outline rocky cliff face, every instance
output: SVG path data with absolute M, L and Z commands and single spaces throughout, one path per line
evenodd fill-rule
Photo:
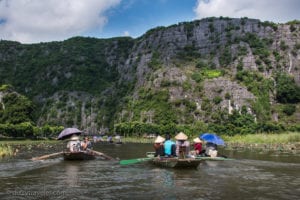
M 269 80 L 275 85 L 274 77 L 277 72 L 290 74 L 298 84 L 300 83 L 299 68 L 300 61 L 299 50 L 299 24 L 277 24 L 251 19 L 246 19 L 210 18 L 205 20 L 183 23 L 168 27 L 159 27 L 148 32 L 142 37 L 138 39 L 125 65 L 130 66 L 133 62 L 137 67 L 136 71 L 137 81 L 136 88 L 134 97 L 139 98 L 137 94 L 138 88 L 143 87 L 154 88 L 154 90 L 159 90 L 166 87 L 170 95 L 169 101 L 186 99 L 196 104 L 198 111 L 202 112 L 201 104 L 208 99 L 211 103 L 215 98 L 217 105 L 213 105 L 209 112 L 220 108 L 226 110 L 230 113 L 235 109 L 239 110 L 245 105 L 248 112 L 255 115 L 251 105 L 256 101 L 258 93 L 253 94 L 250 83 L 244 83 L 235 77 L 241 71 L 249 71 L 261 75 L 264 79 Z M 191 78 L 195 73 L 203 73 L 206 69 L 223 71 L 221 77 L 211 78 L 201 77 L 205 79 L 200 85 Z M 274 96 L 276 91 L 270 87 L 267 95 L 269 100 L 272 104 L 276 103 Z M 201 87 L 203 91 L 195 91 L 196 87 Z M 206 115 L 202 115 L 201 119 L 210 118 Z M 161 86 L 167 82 L 168 87 Z M 190 85 L 190 87 L 182 87 L 185 85 Z M 267 112 L 277 112 L 269 110 Z
M 258 70 L 259 64 L 255 62 L 258 55 L 254 55 L 253 48 L 245 38 L 249 34 L 253 34 L 263 41 L 267 42 L 267 46 L 270 53 L 269 57 L 270 63 L 262 63 L 263 67 L 269 64 L 271 69 L 260 70 L 266 75 L 271 76 L 272 72 L 276 69 L 278 65 L 286 71 L 294 75 L 295 79 L 299 84 L 299 71 L 297 67 L 299 64 L 299 25 L 294 25 L 292 30 L 291 25 L 283 24 L 274 24 L 252 19 L 220 19 L 210 18 L 205 20 L 183 23 L 165 28 L 157 28 L 150 31 L 136 41 L 136 45 L 134 46 L 132 54 L 127 63 L 131 63 L 139 59 L 138 66 L 139 74 L 143 74 L 142 71 L 147 72 L 146 66 L 151 59 L 154 51 L 158 51 L 164 67 L 175 66 L 174 59 L 179 53 L 183 53 L 192 49 L 199 57 L 208 55 L 217 68 L 232 67 L 236 67 L 240 58 L 245 69 L 254 70 Z M 231 61 L 225 64 L 220 62 L 220 57 L 227 46 L 231 54 Z M 279 62 L 276 60 L 275 55 L 272 55 L 273 51 L 277 52 L 280 57 Z
M 17 87 L 19 91 L 32 96 L 40 105 L 39 110 L 41 114 L 36 121 L 41 124 L 48 123 L 70 126 L 76 126 L 95 132 L 120 122 L 133 121 L 141 121 L 151 123 L 160 123 L 159 116 L 165 110 L 156 104 L 168 103 L 166 105 L 176 116 L 174 120 L 180 124 L 190 124 L 196 121 L 213 122 L 218 114 L 225 113 L 229 114 L 236 110 L 241 112 L 242 108 L 252 115 L 262 120 L 274 120 L 285 117 L 280 111 L 280 105 L 276 98 L 276 73 L 286 73 L 293 77 L 297 84 L 300 85 L 300 24 L 296 22 L 284 24 L 276 24 L 252 19 L 209 18 L 201 20 L 181 23 L 167 27 L 160 27 L 150 30 L 141 37 L 136 39 L 113 38 L 109 40 L 85 39 L 74 39 L 59 43 L 32 45 L 23 45 L 16 43 L 6 43 L 1 45 L 0 54 L 0 60 L 1 84 L 10 83 Z M 299 104 L 296 103 L 296 111 L 288 119 L 299 122 Z M 23 84 L 14 78 L 34 79 L 34 82 Z M 34 77 L 22 77 L 22 71 L 31 70 Z M 43 61 L 38 61 L 41 56 Z

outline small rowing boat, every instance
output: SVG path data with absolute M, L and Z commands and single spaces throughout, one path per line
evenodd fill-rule
M 190 157 L 188 158 L 169 157 L 154 157 L 155 152 L 147 152 L 146 154 L 147 158 L 153 158 L 148 161 L 157 166 L 163 167 L 174 168 L 197 168 L 202 160 L 200 159 Z
M 140 158 L 125 160 L 121 160 L 120 163 L 122 165 L 126 165 L 139 163 L 144 162 L 148 162 L 157 166 L 163 167 L 174 168 L 197 168 L 202 161 L 201 159 L 193 158 L 188 158 L 168 157 L 154 157 L 155 152 L 147 152 L 146 155 L 148 157 L 144 158 Z
M 178 168 L 197 168 L 201 162 L 210 161 L 218 161 L 235 160 L 231 158 L 227 158 L 226 156 L 221 157 L 213 157 L 201 156 L 181 158 L 175 157 L 154 157 L 155 153 L 156 152 L 147 152 L 145 158 L 138 158 L 126 160 L 121 160 L 119 163 L 122 165 L 126 165 L 139 163 L 144 162 L 148 162 L 161 167 Z
M 92 152 L 88 151 L 79 151 L 77 152 L 64 152 L 63 154 L 64 160 L 92 160 L 96 158 L 96 154 Z
M 176 168 L 197 168 L 201 161 L 202 161 L 201 159 L 189 158 L 179 158 L 173 157 L 169 158 L 165 157 L 156 157 L 152 159 L 148 162 L 154 163 L 152 164 L 163 167 Z

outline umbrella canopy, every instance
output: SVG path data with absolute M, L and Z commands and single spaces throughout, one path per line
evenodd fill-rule
M 217 145 L 221 145 L 225 146 L 225 144 L 224 140 L 220 138 L 220 137 L 215 134 L 209 133 L 205 133 L 199 136 L 200 138 L 201 139 L 206 141 L 209 142 L 213 143 Z
M 76 128 L 65 128 L 59 135 L 57 139 L 60 140 L 66 139 L 67 138 L 73 135 L 74 134 L 79 135 L 83 132 Z

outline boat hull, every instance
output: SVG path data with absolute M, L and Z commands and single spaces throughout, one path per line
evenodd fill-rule
M 86 152 L 82 151 L 80 152 L 64 152 L 63 156 L 64 158 L 64 160 L 92 160 L 96 158 L 96 155 L 95 154 L 91 152 Z
M 199 156 L 195 158 L 200 160 L 207 161 L 223 161 L 230 160 L 234 160 L 234 159 L 222 157 L 211 157 Z
M 178 158 L 153 158 L 153 159 L 149 161 L 151 162 L 155 165 L 162 167 L 175 168 L 197 168 L 201 162 L 202 161 L 197 159 L 191 158 L 180 159 Z

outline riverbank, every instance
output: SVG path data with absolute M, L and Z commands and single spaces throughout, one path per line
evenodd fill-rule
M 300 152 L 300 132 L 287 132 L 285 133 L 276 134 L 266 133 L 257 134 L 239 135 L 232 136 L 220 135 L 224 140 L 226 144 L 225 148 L 230 149 L 252 149 L 270 151 L 279 151 Z M 126 143 L 154 143 L 155 138 L 150 139 L 148 138 L 126 137 L 121 140 Z M 193 143 L 191 138 L 195 138 L 198 136 L 190 137 L 190 142 Z
M 292 132 L 294 133 L 286 132 L 288 133 L 272 134 L 267 133 L 257 134 L 240 135 L 230 136 L 222 136 L 226 143 L 226 148 L 233 149 L 258 149 L 268 151 L 287 151 L 296 153 L 300 151 L 300 133 L 298 132 Z
M 0 158 L 7 156 L 12 156 L 14 152 L 11 146 L 3 144 L 0 144 Z
M 53 148 L 55 145 L 60 143 L 62 141 L 54 140 L 47 140 L 49 139 L 41 140 L 32 140 L 28 139 L 22 140 L 10 140 L 4 139 L 6 140 L 0 140 L 0 158 L 6 157 L 15 156 L 22 151 L 30 151 L 33 147 L 48 148 Z

